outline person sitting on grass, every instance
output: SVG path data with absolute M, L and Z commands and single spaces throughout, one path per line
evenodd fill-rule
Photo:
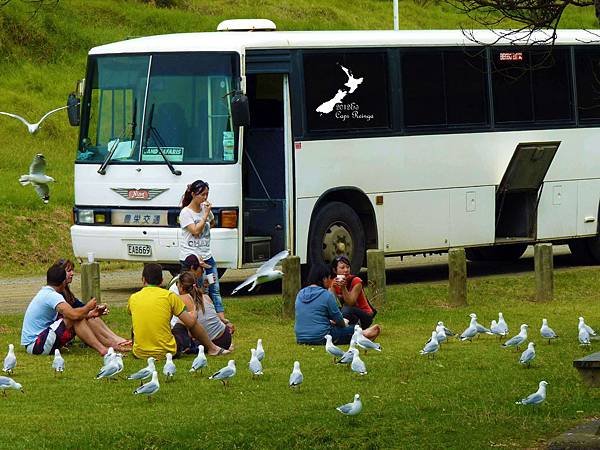
M 112 347 L 119 352 L 126 352 L 131 351 L 132 341 L 124 338 L 118 335 L 110 329 L 100 317 L 88 319 L 88 324 L 90 328 L 94 333 L 97 339 L 106 347 Z M 70 289 L 74 274 L 74 263 L 68 259 L 59 259 L 55 264 L 64 268 L 67 274 L 65 287 L 61 294 L 70 306 L 74 308 L 80 308 L 85 306 L 73 293 Z M 108 308 L 105 313 L 109 313 Z
M 179 296 L 159 286 L 163 282 L 162 271 L 162 265 L 154 263 L 145 264 L 142 274 L 143 288 L 139 291 L 131 295 L 128 301 L 127 310 L 132 318 L 133 346 L 133 355 L 139 358 L 153 357 L 158 359 L 164 358 L 166 353 L 171 353 L 176 357 L 180 355 L 185 348 L 178 348 L 176 340 L 171 331 L 170 321 L 173 315 L 178 317 L 196 340 L 204 346 L 208 355 L 218 355 L 230 353 L 229 351 L 219 347 L 212 343 L 203 327 L 187 312 L 185 304 Z
M 89 325 L 89 320 L 107 313 L 106 305 L 97 305 L 96 299 L 92 299 L 80 308 L 73 308 L 62 295 L 66 286 L 67 274 L 63 267 L 55 264 L 49 268 L 46 275 L 47 283 L 34 297 L 28 306 L 24 316 L 21 337 L 21 343 L 29 354 L 53 354 L 55 350 L 61 348 L 73 340 L 76 335 L 86 344 L 98 351 L 101 355 L 105 355 L 108 349 L 97 337 Z
M 176 287 L 178 293 L 190 314 L 206 331 L 211 341 L 216 345 L 229 351 L 233 351 L 232 336 L 235 330 L 235 326 L 229 321 L 224 322 L 218 315 L 214 305 L 210 297 L 205 293 L 203 288 L 198 287 L 196 276 L 193 272 L 190 271 L 180 274 Z M 173 325 L 172 332 L 177 342 L 178 348 L 183 348 L 185 353 L 197 353 L 198 344 L 189 334 L 188 330 L 180 319 L 176 319 Z
M 347 326 L 336 302 L 334 295 L 328 290 L 333 282 L 330 268 L 321 262 L 311 266 L 307 280 L 307 286 L 299 291 L 295 303 L 295 332 L 297 344 L 321 345 L 325 344 L 325 335 L 331 335 L 334 344 L 348 344 L 354 332 L 354 326 Z M 380 325 L 374 325 L 363 330 L 364 336 L 370 339 L 375 339 L 381 331 Z
M 361 278 L 350 273 L 350 261 L 346 256 L 342 255 L 335 258 L 332 263 L 331 268 L 334 279 L 329 290 L 338 298 L 342 307 L 341 311 L 344 318 L 348 320 L 349 325 L 353 325 L 357 323 L 364 329 L 370 327 L 377 311 L 369 302 L 364 291 Z

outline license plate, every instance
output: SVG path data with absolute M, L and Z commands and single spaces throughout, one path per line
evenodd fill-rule
M 152 249 L 151 245 L 147 244 L 127 244 L 128 255 L 131 256 L 151 256 L 152 254 Z

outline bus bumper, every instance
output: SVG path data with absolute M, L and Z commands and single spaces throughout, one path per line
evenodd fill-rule
M 179 242 L 181 238 L 181 232 L 178 228 L 134 227 L 119 227 L 74 225 L 70 229 L 74 254 L 77 258 L 86 259 L 89 252 L 93 252 L 95 260 L 112 260 L 144 262 L 175 263 L 179 262 Z M 238 229 L 216 228 L 211 230 L 211 250 L 219 268 L 237 268 L 238 258 Z

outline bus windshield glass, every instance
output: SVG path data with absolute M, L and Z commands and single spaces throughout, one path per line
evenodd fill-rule
M 89 65 L 82 111 L 82 122 L 77 162 L 119 164 L 147 164 L 165 163 L 165 156 L 172 164 L 231 164 L 237 161 L 237 137 L 232 124 L 230 100 L 239 80 L 238 57 L 233 53 L 163 53 L 150 55 L 116 55 L 91 57 Z

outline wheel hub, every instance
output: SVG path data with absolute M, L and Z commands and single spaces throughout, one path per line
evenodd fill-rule
M 323 238 L 323 260 L 329 263 L 331 263 L 337 256 L 344 255 L 351 257 L 354 246 L 350 232 L 341 224 L 337 223 L 331 225 L 327 230 Z

